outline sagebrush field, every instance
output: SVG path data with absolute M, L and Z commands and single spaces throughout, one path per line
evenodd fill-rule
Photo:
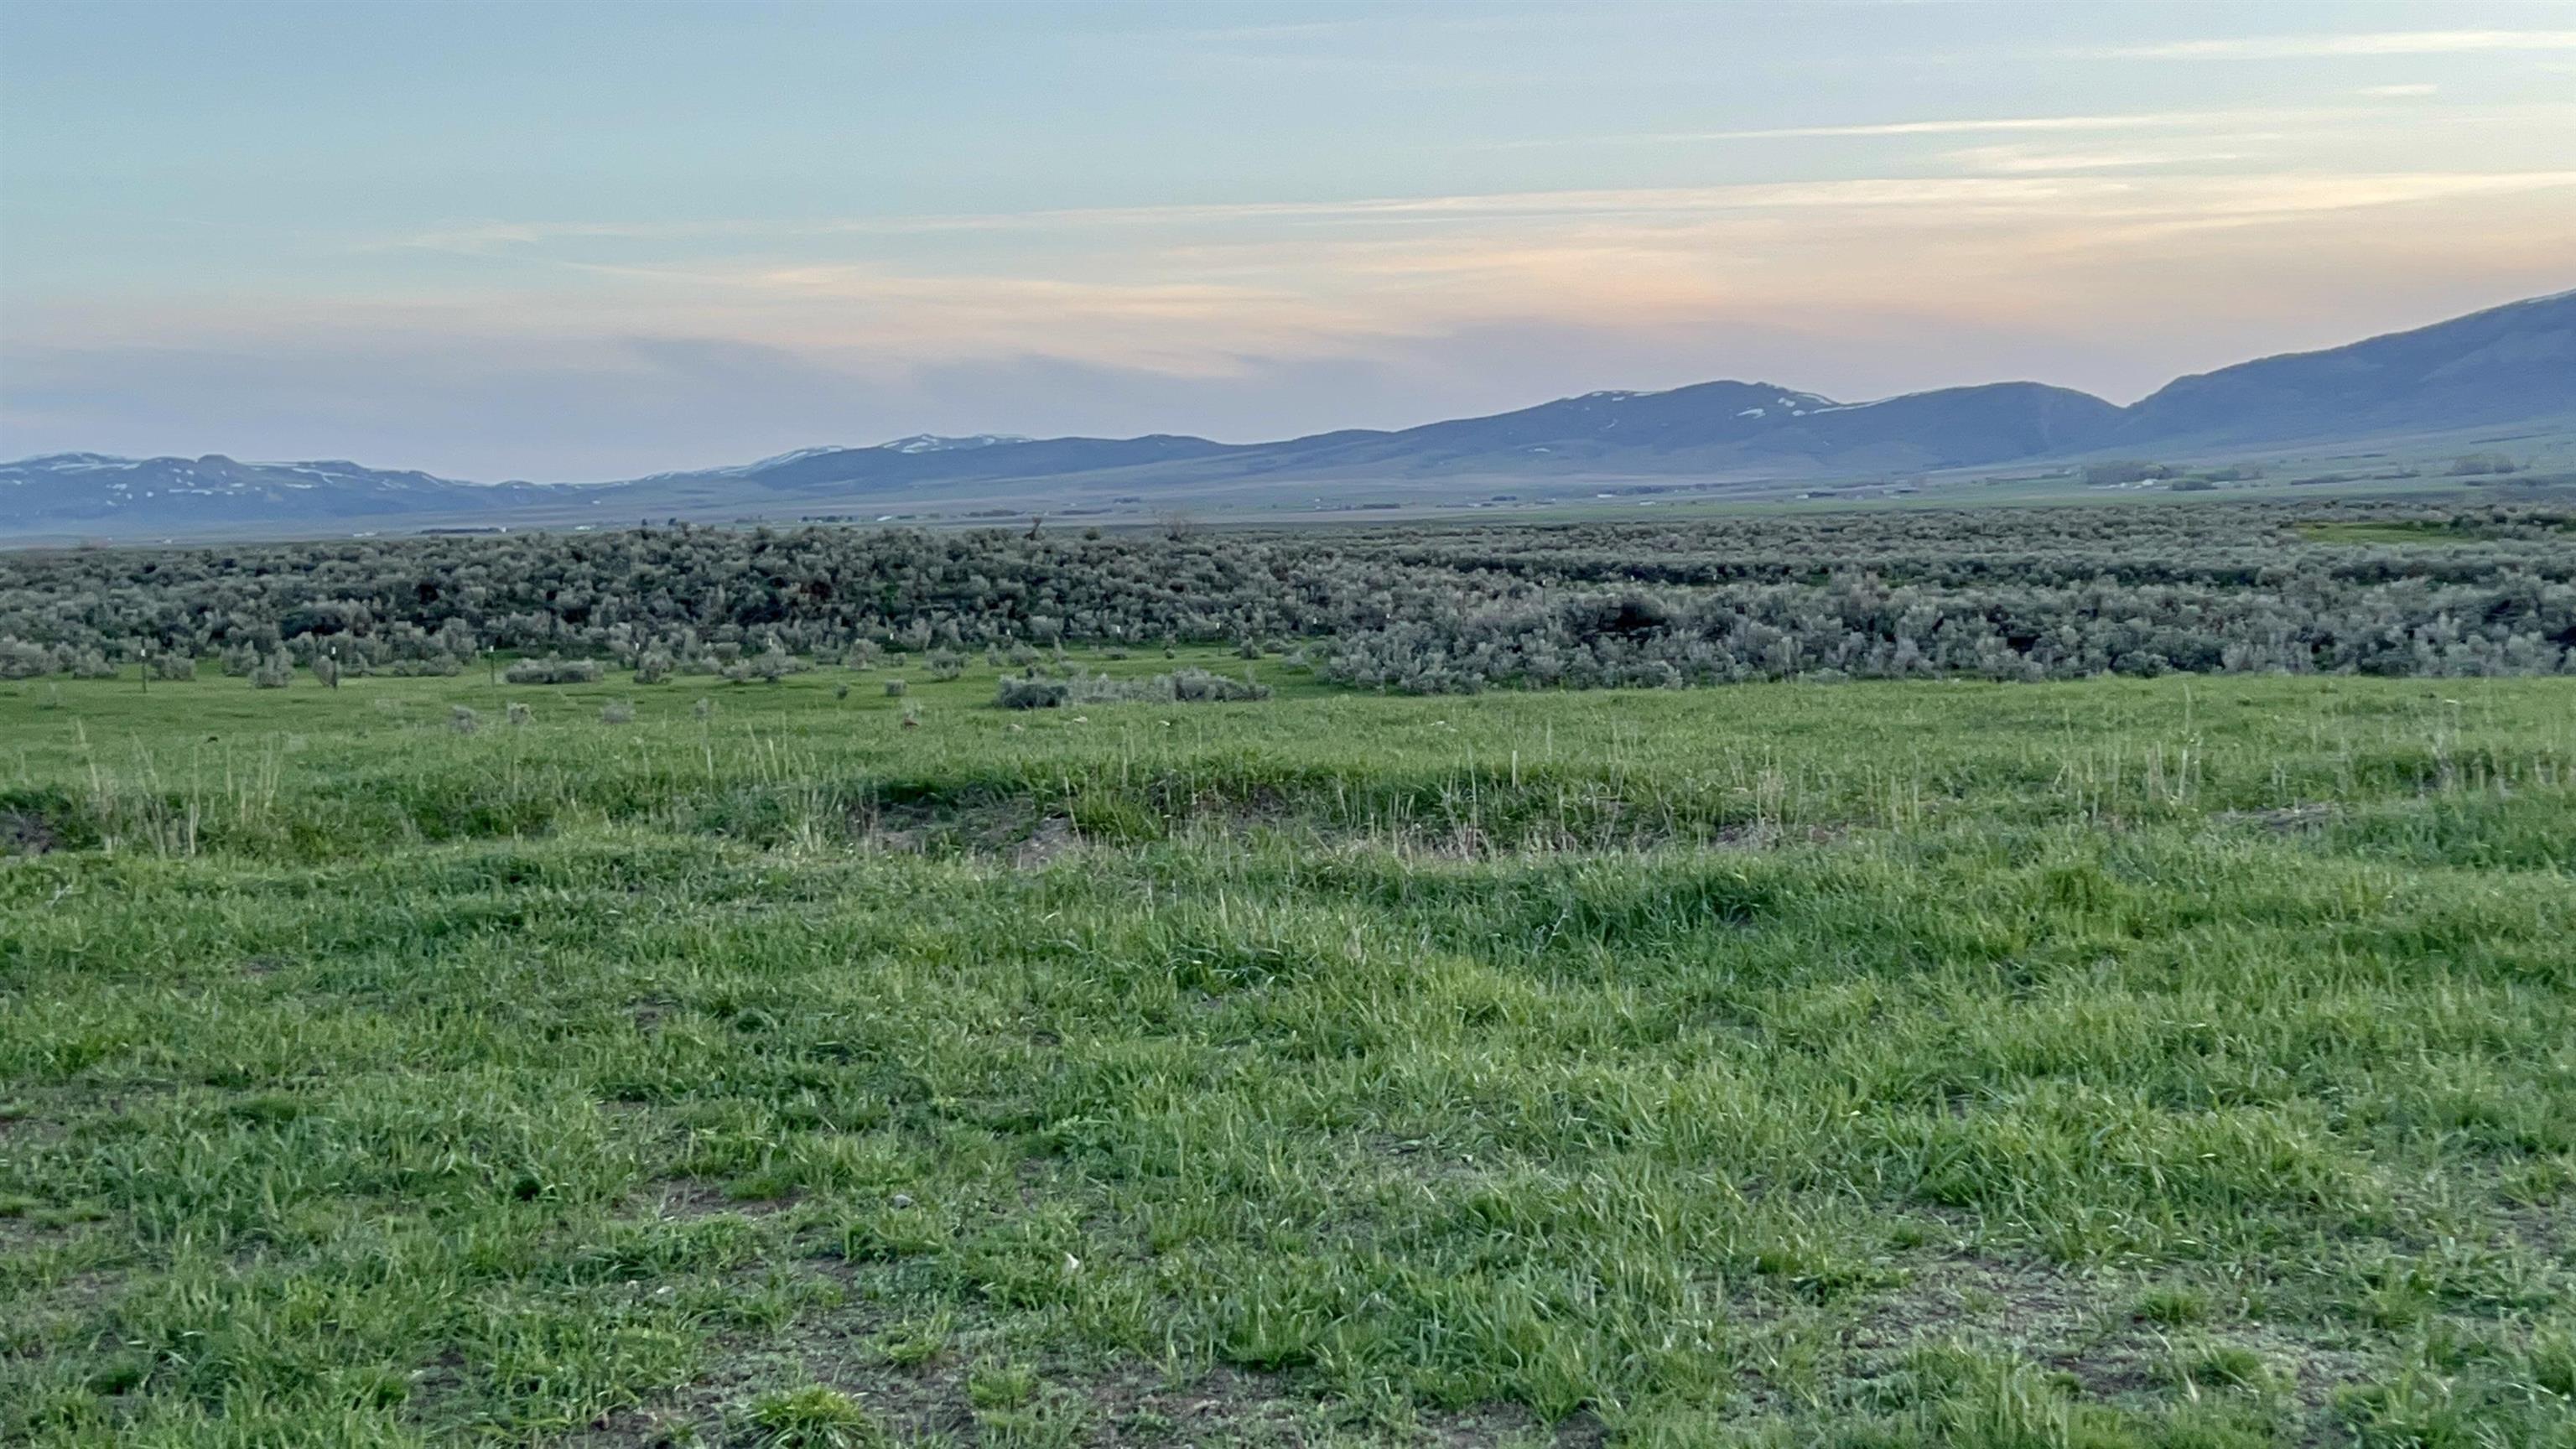
M 769 683 L 494 683 L 485 668 L 428 678 L 21 680 L 0 696 L 0 1441 L 38 1445 L 715 1444 L 2568 1445 L 2576 1417 L 2576 681 L 2235 676 L 2029 684 L 1931 680 L 1405 698 L 1347 693 L 1273 660 L 1160 648 L 1079 663 L 1124 678 L 1194 666 L 1276 687 L 1263 701 L 997 708 L 994 666 L 823 668 Z
M 1300 530 L 977 530 L 653 527 L 607 532 L 0 554 L 0 679 L 215 667 L 240 676 L 320 665 L 345 673 L 458 674 L 492 651 L 612 663 L 652 679 L 770 677 L 812 660 L 862 663 L 889 653 L 940 666 L 973 654 L 1025 665 L 1061 643 L 1137 649 L 1204 644 L 1303 657 L 1345 685 L 1421 694 L 1524 688 L 1701 685 L 1787 678 L 1979 678 L 2017 680 L 2255 672 L 2446 676 L 2576 674 L 2576 509 L 2560 489 L 2507 498 L 1852 510 L 1511 526 L 1459 522 Z

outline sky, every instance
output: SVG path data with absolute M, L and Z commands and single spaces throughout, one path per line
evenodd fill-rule
M 0 0 L 0 458 L 54 451 L 347 459 L 473 479 L 601 480 L 915 433 L 1192 434 L 1242 441 L 1496 411 L 1579 392 L 1744 377 L 1850 399 L 2026 377 L 2130 401 L 2178 374 L 2365 336 L 2576 285 L 2576 2 L 2410 4 L 2079 0 L 1732 4 L 1096 4 L 64 3 Z

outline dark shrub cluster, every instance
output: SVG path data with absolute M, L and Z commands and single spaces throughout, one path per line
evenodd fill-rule
M 2343 672 L 2433 676 L 2576 672 L 2576 585 L 2520 576 L 2482 585 L 2443 585 L 2422 578 L 2367 585 L 2302 575 L 2265 589 L 2195 585 L 1933 588 L 1891 585 L 1857 572 L 1822 583 L 1733 585 L 1656 595 L 1578 593 L 1461 610 L 1353 634 L 1333 644 L 1323 672 L 1343 682 L 1423 693 L 1464 692 L 1505 684 L 1533 687 L 1679 686 L 1771 678 L 1968 676 L 2025 680 L 2186 672 Z
M 1005 677 L 997 682 L 996 706 L 1007 709 L 1053 708 L 1067 704 L 1144 703 L 1195 703 L 1267 700 L 1271 688 L 1248 679 L 1236 679 L 1194 667 L 1146 678 L 1120 678 L 1104 675 L 1077 674 L 1067 678 Z
M 1005 677 L 998 681 L 995 702 L 997 707 L 1005 709 L 1030 709 L 1059 707 L 1067 701 L 1071 689 L 1067 681 L 1040 677 Z

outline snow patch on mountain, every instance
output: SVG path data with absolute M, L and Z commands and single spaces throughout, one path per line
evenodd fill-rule
M 879 450 L 910 454 L 971 450 L 1034 441 L 1029 436 L 986 433 L 962 436 L 918 434 L 892 440 L 876 445 Z

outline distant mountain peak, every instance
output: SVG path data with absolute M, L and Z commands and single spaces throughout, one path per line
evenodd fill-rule
M 1005 445 L 1027 443 L 1035 440 L 1025 435 L 983 433 L 961 436 L 918 434 L 892 440 L 876 445 L 879 450 L 907 454 L 965 451 Z
M 2576 414 L 2576 289 L 2494 307 L 2418 328 L 2379 335 L 2336 347 L 2270 356 L 2176 379 L 2126 410 L 2125 435 L 2202 446 L 2240 446 L 2407 431 L 2426 432 Z
M 2088 394 L 2028 381 L 1951 387 L 1849 404 L 1760 378 L 1714 380 L 1659 390 L 1606 389 L 1485 416 L 1448 419 L 1393 431 L 1354 429 L 1244 445 L 1170 434 L 1117 438 L 918 434 L 864 447 L 807 447 L 753 462 L 595 485 L 475 484 L 333 460 L 289 462 L 65 452 L 0 464 L 0 536 L 152 536 L 458 521 L 559 523 L 622 516 L 758 517 L 825 512 L 908 519 L 989 517 L 998 511 L 1112 513 L 1217 502 L 1303 507 L 1337 496 L 1461 501 L 1514 479 L 1683 479 L 1748 484 L 1903 475 L 2111 455 L 2175 460 L 2235 456 L 2311 442 L 2418 438 L 2441 448 L 2491 438 L 2576 433 L 2576 291 L 2563 291 L 2329 349 L 2263 358 L 2180 379 L 2125 409 Z
M 135 460 L 116 455 L 88 452 L 65 452 L 30 457 L 9 465 L 13 468 L 49 469 L 65 472 L 86 469 L 130 466 Z
M 807 458 L 849 451 L 845 446 L 836 444 L 812 446 L 765 457 L 746 465 L 740 465 L 737 471 L 747 473 L 761 469 L 793 463 Z

